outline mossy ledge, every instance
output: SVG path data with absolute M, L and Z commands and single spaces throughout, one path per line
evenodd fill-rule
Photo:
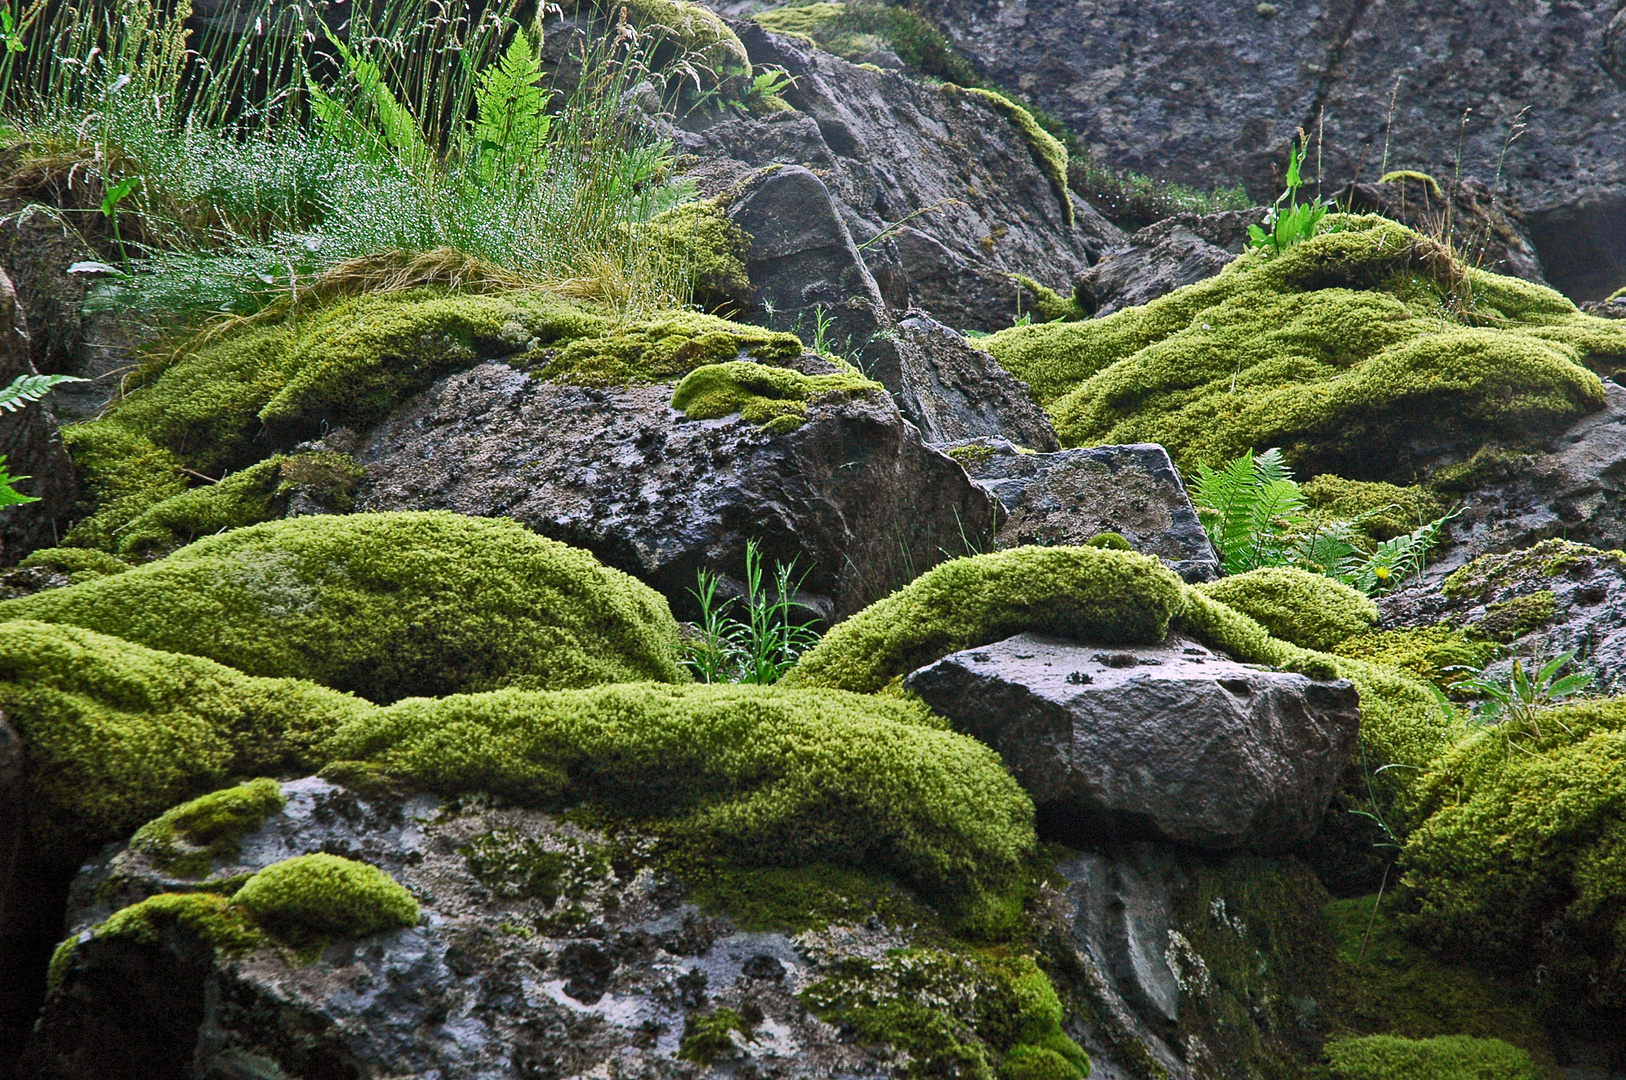
M 856 374 L 842 373 L 810 376 L 791 370 L 742 361 L 698 368 L 685 377 L 674 390 L 672 405 L 693 420 L 716 419 L 738 412 L 742 418 L 777 434 L 795 430 L 805 422 L 808 402 L 826 395 L 848 396 L 866 393 L 885 393 L 884 386 Z
M 206 876 L 216 861 L 233 859 L 239 852 L 242 839 L 287 804 L 280 785 L 273 779 L 263 778 L 211 793 L 174 807 L 139 829 L 131 839 L 131 849 L 146 853 L 160 870 L 181 877 L 200 878 Z
M 196 541 L 161 560 L 119 574 L 0 603 L 0 621 L 27 619 L 81 626 L 158 649 L 205 656 L 252 675 L 305 678 L 379 702 L 516 685 L 545 690 L 642 679 L 686 683 L 688 676 L 678 664 L 679 632 L 664 597 L 629 576 L 600 564 L 590 554 L 535 535 L 513 522 L 436 511 L 337 516 L 317 515 L 261 524 Z

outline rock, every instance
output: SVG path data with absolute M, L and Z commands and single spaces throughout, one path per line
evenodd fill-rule
M 0 565 L 12 565 L 35 549 L 54 545 L 68 524 L 79 494 L 72 464 L 62 444 L 49 399 L 0 414 L 0 455 L 4 456 L 6 470 L 14 476 L 26 477 L 15 484 L 17 490 L 40 501 L 0 508 Z M 10 280 L 0 270 L 0 387 L 21 375 L 38 373 L 29 358 L 29 330 Z
M 1214 276 L 1246 249 L 1247 225 L 1263 220 L 1265 208 L 1202 215 L 1186 212 L 1141 229 L 1129 237 L 1126 244 L 1107 251 L 1097 263 L 1074 277 L 1074 294 L 1084 311 L 1098 317 L 1148 302 L 1181 287 Z
M 670 385 L 601 389 L 541 383 L 500 363 L 485 363 L 442 379 L 368 434 L 355 452 L 368 474 L 357 496 L 358 510 L 445 508 L 466 514 L 510 516 L 538 532 L 593 551 L 603 561 L 641 577 L 665 593 L 682 616 L 699 567 L 734 576 L 743 571 L 746 540 L 760 541 L 766 565 L 795 562 L 805 598 L 826 618 L 842 618 L 970 544 L 990 544 L 999 509 L 997 500 L 970 482 L 956 462 L 926 446 L 884 394 L 810 403 L 807 423 L 787 435 L 769 433 L 738 417 L 692 422 L 670 407 Z
M 903 368 L 903 410 L 912 418 L 928 442 L 940 443 L 984 437 L 1006 440 L 1031 449 L 1055 450 L 1060 448 L 1047 414 L 1033 401 L 1026 385 L 1008 374 L 989 354 L 973 347 L 962 335 L 925 315 L 909 315 L 899 323 L 899 345 Z
M 1061 837 L 1155 837 L 1204 849 L 1284 851 L 1313 835 L 1358 740 L 1359 714 L 1357 693 L 1348 681 L 1323 682 L 1235 663 L 1177 635 L 1161 646 L 1107 647 L 1024 634 L 984 648 L 958 652 L 908 676 L 903 683 L 956 726 L 997 749 L 1038 806 L 1041 832 Z
M 1383 169 L 1416 169 L 1444 180 L 1460 173 L 1506 193 L 1524 211 L 1548 281 L 1578 299 L 1597 299 L 1626 281 L 1626 253 L 1618 223 L 1626 208 L 1626 92 L 1605 67 L 1625 54 L 1617 0 L 1510 5 L 1497 0 L 1309 0 L 1293 4 L 1218 3 L 1213 0 L 1031 4 L 1009 0 L 925 0 L 919 5 L 994 84 L 1016 87 L 1073 131 L 1099 162 L 1206 189 L 1242 184 L 1255 199 L 1269 201 L 1295 131 L 1310 132 L 1328 184 L 1376 178 Z
M 1155 444 L 1096 447 L 1038 454 L 1022 452 L 1008 442 L 986 439 L 961 444 L 951 450 L 971 477 L 998 497 L 1010 515 L 996 538 L 1001 548 L 1033 544 L 1056 546 L 1083 544 L 1103 533 L 1119 533 L 1135 551 L 1156 556 L 1188 581 L 1208 581 L 1219 576 L 1219 560 L 1200 522 L 1182 480 L 1164 448 Z
M 416 927 L 329 941 L 312 955 L 262 948 L 237 958 L 218 956 L 187 931 L 168 927 L 152 942 L 97 937 L 78 945 L 61 989 L 46 1002 L 25 1069 L 42 1078 L 190 1075 L 222 1077 L 419 1075 L 461 1080 L 578 1076 L 598 1072 L 674 1079 L 697 1074 L 676 1056 L 689 1021 L 731 1007 L 750 1027 L 717 1055 L 735 1069 L 761 1069 L 786 1078 L 889 1075 L 884 1063 L 806 1012 L 795 995 L 821 975 L 824 962 L 809 958 L 820 935 L 742 932 L 684 902 L 682 886 L 654 871 L 632 851 L 612 860 L 609 838 L 536 811 L 458 809 L 421 796 L 364 795 L 317 777 L 282 784 L 287 806 L 242 840 L 240 850 L 216 863 L 209 882 L 248 873 L 294 855 L 323 851 L 372 862 L 414 892 L 424 914 Z M 95 861 L 78 877 L 69 911 L 68 930 L 82 935 L 115 908 L 167 889 L 196 890 L 201 882 L 172 877 L 155 864 L 151 853 L 126 847 Z M 852 952 L 834 949 L 831 964 Z

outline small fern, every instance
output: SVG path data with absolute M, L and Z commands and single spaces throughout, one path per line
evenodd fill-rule
M 15 378 L 10 384 L 0 389 L 0 410 L 15 412 L 31 402 L 40 400 L 54 387 L 61 384 L 87 381 L 77 377 L 53 374 L 25 374 Z
M 477 116 L 472 133 L 483 180 L 523 167 L 541 154 L 549 133 L 552 118 L 547 114 L 548 93 L 540 84 L 543 74 L 539 56 L 528 34 L 520 29 L 499 63 L 486 68 L 478 77 Z

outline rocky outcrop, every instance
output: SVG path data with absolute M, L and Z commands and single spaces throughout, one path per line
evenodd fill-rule
M 961 334 L 930 318 L 917 313 L 900 321 L 898 342 L 903 366 L 902 408 L 930 443 L 945 443 L 982 437 L 1004 440 L 1033 450 L 1060 449 L 1048 415 L 1034 402 L 1025 384 L 1008 374 L 989 354 L 973 347 Z
M 693 422 L 670 406 L 670 385 L 604 389 L 542 383 L 504 365 L 489 362 L 447 377 L 408 403 L 352 447 L 369 474 L 356 496 L 359 510 L 443 508 L 478 516 L 509 516 L 541 533 L 588 550 L 659 588 L 683 613 L 699 567 L 741 574 L 748 540 L 760 542 L 766 566 L 795 563 L 806 601 L 825 618 L 843 618 L 969 544 L 989 544 L 999 506 L 949 458 L 927 447 L 886 396 L 879 392 L 810 403 L 806 424 L 787 434 L 774 434 L 736 416 Z
M 1104 533 L 1117 533 L 1136 551 L 1156 556 L 1188 581 L 1208 581 L 1219 576 L 1219 562 L 1179 474 L 1164 448 L 1155 444 L 1092 447 L 1051 453 L 1027 453 L 1006 441 L 985 439 L 961 444 L 951 450 L 972 478 L 996 495 L 1010 515 L 996 537 L 1000 547 L 1081 545 Z
M 68 525 L 78 494 L 73 467 L 63 446 L 49 400 L 28 404 L 0 415 L 0 451 L 6 471 L 15 477 L 26 477 L 15 484 L 17 490 L 40 501 L 0 508 L 0 565 L 11 565 L 35 549 L 53 545 Z M 37 373 L 29 357 L 30 331 L 10 279 L 0 269 L 0 386 L 7 385 L 20 375 Z
M 997 749 L 1038 806 L 1041 831 L 1068 838 L 1149 836 L 1206 849 L 1286 850 L 1314 834 L 1358 738 L 1359 712 L 1357 693 L 1348 681 L 1319 682 L 1306 677 L 1240 665 L 1176 635 L 1162 646 L 1109 647 L 1023 634 L 986 647 L 956 653 L 907 677 L 903 683 L 960 729 Z
M 1074 294 L 1083 312 L 1101 317 L 1125 308 L 1141 305 L 1186 285 L 1214 276 L 1246 249 L 1247 226 L 1263 220 L 1264 209 L 1244 211 L 1229 211 L 1205 215 L 1183 213 L 1136 231 L 1125 244 L 1107 251 L 1097 263 L 1074 277 Z
M 1216 3 L 1211 0 L 1116 0 L 1064 5 L 1031 4 L 1020 0 L 924 0 L 920 6 L 995 83 L 1019 89 L 1071 128 L 1099 162 L 1201 187 L 1244 185 L 1256 199 L 1269 200 L 1293 133 L 1301 127 L 1313 136 L 1328 184 L 1377 179 L 1382 169 L 1417 169 L 1443 180 L 1459 174 L 1499 187 L 1525 212 L 1548 280 L 1578 299 L 1597 299 L 1626 281 L 1626 255 L 1620 224 L 1626 205 L 1626 95 L 1606 65 L 1618 64 L 1617 0 L 1587 0 L 1564 4 L 1434 0 L 1318 0 L 1289 4 Z

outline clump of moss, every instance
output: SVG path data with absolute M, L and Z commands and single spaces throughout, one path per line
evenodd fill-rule
M 981 904 L 1014 881 L 1033 843 L 1032 804 L 989 749 L 968 738 L 923 724 L 911 703 L 822 691 L 718 685 L 671 687 L 647 683 L 548 693 L 505 691 L 432 700 L 413 699 L 358 717 L 322 745 L 329 760 L 375 760 L 418 787 L 450 794 L 478 791 L 542 806 L 586 801 L 625 819 L 663 823 L 677 836 L 727 853 L 746 864 L 796 867 L 822 862 L 892 875 L 936 899 Z
M 125 572 L 131 565 L 110 554 L 91 548 L 56 547 L 37 550 L 26 557 L 18 565 L 22 568 L 38 567 L 67 574 L 69 585 Z
M 755 15 L 754 19 L 772 32 L 796 36 L 854 62 L 883 48 L 891 51 L 906 67 L 927 77 L 962 85 L 974 85 L 979 77 L 970 62 L 956 52 L 944 34 L 930 20 L 908 6 L 864 0 L 851 0 L 845 3 L 818 3 L 781 7 Z M 859 63 L 870 70 L 881 71 L 873 64 Z
M 646 322 L 627 324 L 591 337 L 581 337 L 543 355 L 530 370 L 536 377 L 550 381 L 605 386 L 679 379 L 698 367 L 735 361 L 747 356 L 765 362 L 794 359 L 802 354 L 803 344 L 793 335 L 726 321 L 696 312 L 677 312 Z
M 64 546 L 114 550 L 118 530 L 150 507 L 186 491 L 188 483 L 179 460 L 136 430 L 104 420 L 68 426 L 62 430 L 63 443 L 73 463 L 86 499 L 78 509 L 79 519 L 63 537 Z
M 785 675 L 784 685 L 835 688 L 871 694 L 893 680 L 954 651 L 990 643 L 1027 630 L 1091 641 L 1126 644 L 1162 642 L 1183 595 L 1184 585 L 1154 557 L 1089 547 L 1023 547 L 942 563 L 903 588 L 836 626 Z
M 1526 633 L 1546 625 L 1557 611 L 1557 600 L 1554 591 L 1546 589 L 1515 597 L 1489 605 L 1484 616 L 1474 624 L 1474 631 L 1490 640 L 1507 644 Z
M 1448 510 L 1441 498 L 1421 486 L 1404 487 L 1386 483 L 1354 481 L 1331 475 L 1320 475 L 1302 485 L 1301 490 L 1314 521 L 1354 521 L 1371 541 L 1382 542 L 1406 534 L 1444 515 Z
M 1559 574 L 1588 571 L 1601 565 L 1619 571 L 1626 568 L 1626 552 L 1601 550 L 1554 537 L 1524 549 L 1507 553 L 1483 555 L 1448 576 L 1440 589 L 1447 598 L 1456 601 L 1484 601 L 1499 592 L 1537 592 L 1547 588 L 1547 579 Z
M 1019 274 L 1010 274 L 1010 280 L 1033 296 L 1028 308 L 1039 317 L 1039 321 L 1073 321 L 1089 317 L 1075 296 L 1065 297 L 1032 278 Z
M 888 1045 L 910 1054 L 909 1076 L 957 1075 L 972 1080 L 993 1080 L 996 1074 L 1004 1080 L 1083 1080 L 1090 1068 L 1087 1054 L 1060 1029 L 1064 1011 L 1048 977 L 1031 959 L 929 949 L 899 949 L 876 961 L 851 956 L 838 962 L 834 971 L 802 992 L 802 1000 L 817 1017 L 852 1029 L 860 1041 Z
M 686 1018 L 677 1058 L 709 1068 L 719 1056 L 733 1048 L 733 1033 L 739 1033 L 749 1039 L 752 1030 L 738 1011 L 727 1008 L 719 1008 L 709 1013 L 691 1015 Z
M 927 920 L 927 912 L 901 888 L 883 877 L 861 870 L 821 863 L 798 867 L 744 865 L 716 852 L 679 850 L 665 859 L 666 869 L 689 887 L 689 897 L 703 909 L 723 914 L 745 931 L 790 931 L 821 930 L 832 924 L 857 925 L 874 916 L 891 925 L 920 925 Z
M 1075 225 L 1075 215 L 1068 182 L 1068 151 L 1065 145 L 1041 126 L 1030 111 L 996 91 L 978 87 L 967 87 L 963 92 L 987 102 L 1014 124 L 1028 144 L 1036 164 L 1051 183 L 1062 205 L 1064 219 L 1069 227 Z
M 1462 1036 L 1443 1036 L 1420 1041 L 1387 1035 L 1374 1035 L 1331 1042 L 1326 1048 L 1331 1080 L 1536 1080 L 1537 1074 L 1528 1053 L 1498 1040 L 1485 1040 Z
M 1501 439 L 1529 439 L 1553 432 L 1602 405 L 1602 383 L 1591 367 L 1608 374 L 1626 357 L 1626 328 L 1581 313 L 1562 295 L 1537 285 L 1464 267 L 1439 245 L 1395 223 L 1376 217 L 1328 216 L 1328 231 L 1269 258 L 1245 253 L 1216 277 L 1105 318 L 1007 329 L 981 343 L 1049 410 L 1064 446 L 1136 442 L 1162 442 L 1183 468 L 1218 464 L 1259 446 L 1281 446 L 1298 471 L 1375 478 L 1405 470 L 1417 438 L 1446 439 L 1466 448 Z
M 605 879 L 612 873 L 609 857 L 602 848 L 578 842 L 550 847 L 543 840 L 512 829 L 495 829 L 476 837 L 459 849 L 471 873 L 492 889 L 494 895 L 504 899 L 537 899 L 550 909 L 561 896 L 578 900 L 591 884 Z
M 216 861 L 231 860 L 240 853 L 242 839 L 287 804 L 278 781 L 264 778 L 204 795 L 169 810 L 138 830 L 131 839 L 131 849 L 148 853 L 158 868 L 179 877 L 199 878 L 207 875 Z
M 693 420 L 712 419 L 739 413 L 743 419 L 780 434 L 795 429 L 805 422 L 808 401 L 826 394 L 847 395 L 885 391 L 881 385 L 856 374 L 842 373 L 810 376 L 791 370 L 742 361 L 704 366 L 689 373 L 675 388 L 671 404 Z
M 991 461 L 995 452 L 993 446 L 977 443 L 973 443 L 965 445 L 952 447 L 945 451 L 950 457 L 968 468 L 984 465 Z
M 207 656 L 252 675 L 304 677 L 381 702 L 412 695 L 436 695 L 508 685 L 554 688 L 633 680 L 689 681 L 678 663 L 679 631 L 663 597 L 629 576 L 601 565 L 590 554 L 535 535 L 512 521 L 471 518 L 442 511 L 310 517 L 263 523 L 197 541 L 163 559 L 115 576 L 0 603 L 0 620 L 31 619 L 81 626 L 163 650 Z
M 1497 657 L 1501 650 L 1496 645 L 1470 638 L 1464 631 L 1445 625 L 1431 625 L 1359 634 L 1340 643 L 1331 650 L 1342 656 L 1393 666 L 1445 689 L 1480 670 Z
M 751 64 L 748 54 L 737 36 L 722 19 L 699 4 L 678 0 L 617 0 L 612 9 L 625 8 L 632 23 L 644 32 L 660 36 L 677 48 L 689 58 L 704 64 L 718 79 L 739 72 L 750 72 Z
M 209 660 L 159 651 L 72 626 L 15 621 L 0 624 L 0 705 L 28 746 L 30 785 L 40 807 L 31 820 L 39 847 L 72 866 L 99 845 L 122 838 L 171 807 L 229 783 L 233 776 L 305 771 L 319 763 L 313 744 L 343 721 L 371 708 L 356 698 L 302 681 L 250 677 Z
M 361 936 L 418 923 L 419 904 L 405 888 L 375 866 L 324 853 L 316 853 L 291 858 L 264 868 L 250 878 L 233 896 L 230 902 L 251 912 L 258 921 L 269 927 L 301 936 L 333 934 Z
M 326 495 L 330 510 L 347 511 L 354 505 L 351 493 L 364 474 L 362 467 L 347 455 L 328 453 L 276 455 L 211 485 L 195 487 L 151 506 L 118 530 L 116 548 L 120 554 L 135 556 L 170 549 L 222 531 L 279 518 L 286 512 L 288 499 L 295 489 L 306 485 Z
M 749 296 L 750 285 L 745 266 L 751 238 L 714 202 L 701 200 L 680 205 L 655 216 L 645 226 L 647 234 L 655 240 L 668 259 L 687 268 L 693 283 L 695 299 L 709 308 L 742 302 Z
M 1086 547 L 1108 550 L 1127 551 L 1133 550 L 1132 546 L 1122 534 L 1115 532 L 1103 532 L 1090 537 L 1085 543 Z
M 1342 641 L 1370 629 L 1379 617 L 1375 603 L 1356 590 L 1325 576 L 1289 567 L 1266 567 L 1197 586 L 1202 592 L 1259 622 L 1273 636 L 1308 649 L 1330 651 Z
M 268 938 L 253 923 L 244 910 L 217 893 L 195 893 L 162 893 L 120 910 L 88 934 L 72 937 L 59 944 L 52 957 L 47 975 L 47 990 L 53 993 L 65 980 L 78 946 L 91 937 L 124 938 L 148 944 L 155 943 L 166 928 L 180 926 L 223 955 L 231 956 L 249 952 L 268 944 Z

